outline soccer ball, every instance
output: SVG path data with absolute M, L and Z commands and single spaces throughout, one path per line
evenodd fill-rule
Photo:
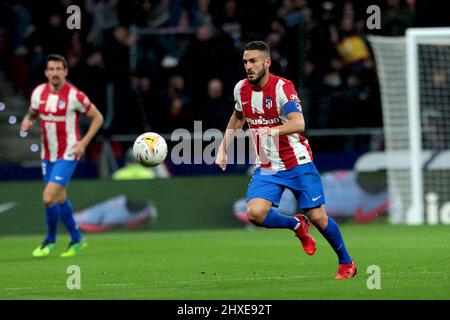
M 166 141 L 163 137 L 156 133 L 152 132 L 148 132 L 140 135 L 135 141 L 133 147 L 133 154 L 138 163 L 146 167 L 152 167 L 158 165 L 164 161 L 167 155 L 168 150 Z

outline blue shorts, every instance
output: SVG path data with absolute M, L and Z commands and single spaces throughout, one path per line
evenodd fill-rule
M 252 179 L 249 184 L 247 195 L 247 202 L 254 198 L 262 198 L 272 202 L 273 206 L 278 207 L 280 199 L 285 188 L 290 189 L 297 200 L 299 208 L 304 209 L 308 209 L 317 207 L 325 203 L 323 188 L 320 176 L 314 164 L 311 162 L 305 164 L 299 165 L 289 170 L 275 171 L 268 169 L 263 169 L 259 168 L 255 169 Z
M 45 185 L 46 185 L 50 182 L 61 185 L 65 187 L 67 186 L 78 163 L 78 161 L 62 160 L 63 159 L 52 162 L 45 160 L 42 161 L 42 173 Z

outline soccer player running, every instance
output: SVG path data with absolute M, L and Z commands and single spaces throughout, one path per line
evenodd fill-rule
M 271 63 L 269 47 L 264 42 L 256 41 L 247 44 L 243 54 L 243 62 L 247 77 L 237 83 L 234 89 L 235 108 L 227 126 L 225 136 L 219 148 L 216 163 L 222 170 L 226 170 L 227 162 L 226 150 L 233 137 L 235 130 L 241 129 L 246 120 L 252 133 L 252 138 L 257 154 L 257 165 L 247 191 L 247 199 L 246 212 L 249 219 L 254 224 L 268 228 L 284 228 L 293 230 L 299 239 L 306 253 L 312 255 L 316 250 L 316 242 L 309 232 L 309 221 L 300 214 L 292 216 L 282 215 L 272 207 L 277 207 L 284 189 L 288 188 L 293 192 L 305 214 L 327 240 L 338 256 L 339 265 L 336 279 L 344 279 L 354 277 L 357 271 L 356 265 L 348 253 L 337 223 L 326 214 L 324 206 L 325 200 L 320 176 L 312 161 L 312 153 L 307 140 L 299 134 L 306 129 L 301 106 L 292 81 L 268 73 Z
M 59 256 L 68 257 L 75 255 L 87 246 L 82 237 L 74 219 L 72 206 L 67 196 L 67 187 L 78 162 L 85 152 L 87 146 L 103 124 L 103 116 L 85 94 L 66 81 L 68 73 L 68 65 L 66 59 L 61 55 L 51 54 L 47 57 L 45 74 L 49 82 L 38 85 L 32 93 L 30 107 L 21 124 L 20 130 L 26 132 L 30 130 L 39 115 L 42 138 L 42 170 L 45 187 L 42 197 L 45 207 L 47 231 L 46 237 L 42 244 L 33 251 L 33 257 L 45 257 L 54 249 L 56 241 L 57 227 L 60 217 L 70 234 L 71 241 L 67 250 Z M 84 137 L 80 140 L 78 120 L 80 114 L 84 114 L 92 120 Z

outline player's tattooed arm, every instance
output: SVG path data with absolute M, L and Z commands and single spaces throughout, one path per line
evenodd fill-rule
M 28 110 L 27 114 L 24 117 L 21 124 L 20 130 L 26 132 L 30 130 L 33 126 L 35 121 L 36 121 L 38 113 L 33 109 L 30 107 Z

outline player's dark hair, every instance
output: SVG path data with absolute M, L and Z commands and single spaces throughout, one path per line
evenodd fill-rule
M 252 41 L 245 46 L 244 51 L 253 50 L 258 50 L 263 52 L 267 54 L 268 57 L 270 57 L 270 49 L 268 45 L 265 42 L 261 41 Z
M 67 69 L 68 67 L 68 63 L 66 59 L 62 55 L 56 54 L 49 54 L 46 59 L 46 66 L 47 66 L 49 61 L 58 61 L 63 63 L 64 69 Z

